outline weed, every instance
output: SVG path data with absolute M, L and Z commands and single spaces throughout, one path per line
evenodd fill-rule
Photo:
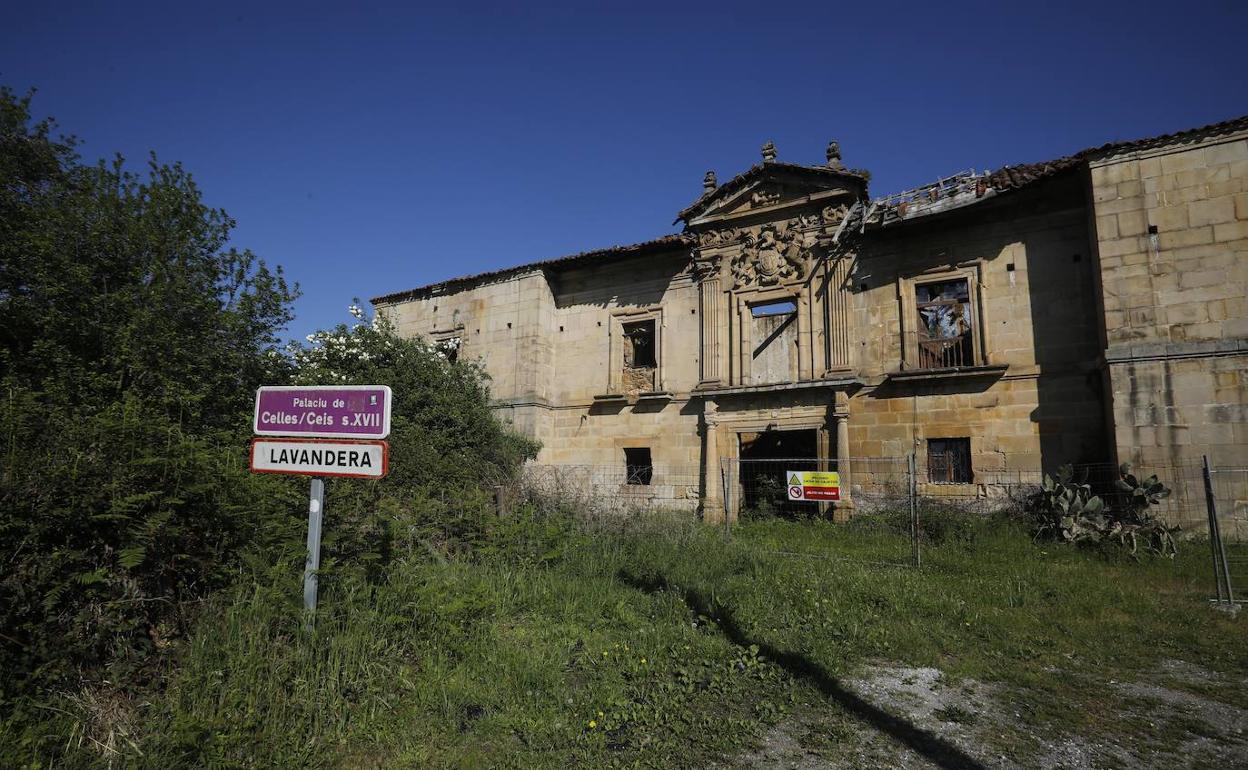
M 976 723 L 977 719 L 977 715 L 971 711 L 955 704 L 951 704 L 932 711 L 933 716 L 942 721 L 966 725 L 972 725 Z
M 927 747 L 931 738 L 842 694 L 838 679 L 874 659 L 941 668 L 951 676 L 998 682 L 1020 695 L 1019 718 L 1037 729 L 1092 734 L 1107 723 L 1104 678 L 1128 679 L 1173 658 L 1199 661 L 1212 672 L 1248 670 L 1241 625 L 1202 606 L 1205 563 L 1196 558 L 1110 562 L 1073 549 L 1043 550 L 1020 529 L 981 527 L 971 542 L 952 538 L 928 546 L 925 569 L 885 568 L 847 560 L 795 558 L 784 552 L 869 554 L 886 543 L 878 531 L 859 532 L 832 523 L 771 520 L 741 526 L 732 540 L 682 518 L 656 517 L 589 529 L 521 512 L 516 523 L 498 527 L 466 558 L 399 560 L 377 581 L 347 572 L 326 580 L 315 635 L 302 634 L 296 575 L 269 577 L 212 605 L 168 686 L 130 710 L 128 743 L 116 743 L 126 763 L 141 767 L 228 766 L 257 767 L 701 767 L 742 752 L 778 721 L 799 718 L 836 726 L 829 741 L 845 740 L 863 724 Z M 936 715 L 947 722 L 974 724 L 975 714 L 951 705 Z M 98 756 L 86 745 L 75 756 Z

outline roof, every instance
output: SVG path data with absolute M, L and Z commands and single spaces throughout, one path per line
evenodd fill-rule
M 1086 149 L 1078 153 L 1074 157 L 1085 158 L 1098 157 L 1128 151 L 1136 151 L 1202 139 L 1207 137 L 1234 133 L 1248 129 L 1248 114 L 1199 127 L 1137 140 L 1110 142 L 1096 147 Z
M 692 204 L 679 212 L 673 223 L 686 221 L 703 213 L 714 199 L 732 194 L 745 187 L 768 171 L 783 171 L 828 180 L 850 179 L 865 185 L 867 180 L 866 175 L 857 171 L 818 166 L 808 166 L 777 161 L 768 161 L 753 166 L 747 170 L 715 188 L 707 191 Z
M 922 186 L 874 200 L 866 219 L 869 225 L 887 226 L 949 211 L 976 204 L 999 195 L 1083 166 L 1082 159 L 1071 156 L 1047 162 L 1009 166 L 990 172 L 963 171 Z
M 875 214 L 870 224 L 888 225 L 950 210 L 979 202 L 1004 192 L 1012 191 L 1084 166 L 1089 160 L 1129 151 L 1139 151 L 1248 130 L 1248 115 L 1236 118 L 1182 131 L 1135 140 L 1111 142 L 1048 161 L 1002 167 L 995 171 L 978 174 L 974 172 L 960 174 L 911 190 L 878 199 L 873 207 Z
M 520 273 L 554 267 L 571 267 L 583 265 L 612 262 L 627 258 L 651 255 L 671 250 L 675 247 L 694 245 L 694 238 L 683 233 L 666 235 L 659 238 L 639 243 L 613 246 L 520 265 L 451 279 L 403 291 L 375 297 L 371 300 L 374 304 L 391 304 L 460 287 L 487 280 L 498 280 Z
M 1199 127 L 1135 140 L 1111 142 L 1048 161 L 1008 166 L 986 173 L 964 172 L 922 187 L 878 199 L 866 214 L 873 223 L 892 223 L 962 207 L 1001 193 L 1022 188 L 1083 166 L 1088 160 L 1128 151 L 1144 150 L 1248 130 L 1248 114 Z M 374 304 L 390 304 L 486 280 L 496 280 L 524 272 L 553 267 L 570 267 L 662 253 L 678 246 L 694 245 L 693 236 L 678 233 L 639 243 L 609 247 L 462 277 L 373 298 Z M 705 211 L 714 199 L 736 193 L 768 171 L 782 171 L 824 180 L 849 179 L 866 184 L 865 173 L 819 166 L 808 166 L 777 161 L 768 161 L 756 165 L 706 193 L 678 214 L 676 222 L 687 221 Z M 976 190 L 981 180 L 984 188 L 982 193 Z

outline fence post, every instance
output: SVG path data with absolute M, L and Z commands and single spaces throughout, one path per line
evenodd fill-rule
M 507 516 L 507 509 L 505 495 L 505 487 L 502 485 L 496 485 L 494 488 L 494 500 L 496 511 L 496 515 L 501 518 Z
M 730 475 L 728 467 L 731 460 L 728 458 L 722 458 L 720 464 L 720 468 L 722 492 L 721 498 L 723 502 L 724 530 L 725 539 L 730 541 L 731 535 L 731 528 L 730 515 L 732 502 L 730 494 L 730 486 L 728 480 Z
M 1223 542 L 1221 538 L 1215 497 L 1212 481 L 1212 474 L 1207 455 L 1202 455 L 1202 467 L 1207 510 L 1209 521 L 1209 532 L 1217 592 L 1217 602 L 1230 608 L 1234 607 L 1233 591 Z
M 919 518 L 917 503 L 917 462 L 916 453 L 912 451 L 907 458 L 908 492 L 909 501 L 912 544 L 912 558 L 915 567 L 921 567 L 920 535 Z

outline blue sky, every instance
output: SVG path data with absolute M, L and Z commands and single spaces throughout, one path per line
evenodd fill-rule
M 238 222 L 234 242 L 283 267 L 304 287 L 291 337 L 345 320 L 348 302 L 460 275 L 673 233 L 674 213 L 699 195 L 704 171 L 715 168 L 722 182 L 759 160 L 759 145 L 774 139 L 782 161 L 820 163 L 829 138 L 840 140 L 846 164 L 873 171 L 872 194 L 884 195 L 958 170 L 1048 159 L 1104 142 L 1170 132 L 1248 113 L 1247 2 L 929 3 L 578 3 L 529 5 L 314 3 L 25 3 L 7 6 L 0 30 L 0 80 L 19 91 L 37 87 L 36 110 L 84 139 L 83 156 L 92 159 L 119 151 L 139 165 L 150 151 L 192 169 L 211 205 L 225 208 Z

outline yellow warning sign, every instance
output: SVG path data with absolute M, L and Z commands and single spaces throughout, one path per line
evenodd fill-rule
M 788 498 L 795 501 L 840 501 L 840 495 L 839 472 L 804 471 L 786 471 Z

